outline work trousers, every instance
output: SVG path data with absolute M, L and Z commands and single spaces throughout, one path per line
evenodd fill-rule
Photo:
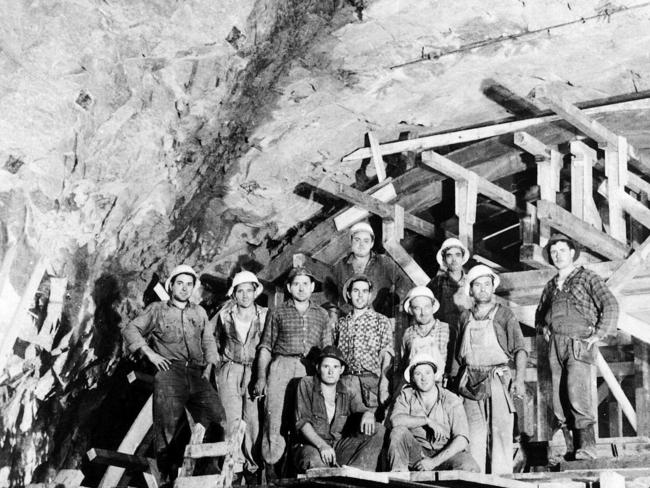
M 491 395 L 484 400 L 476 401 L 464 398 L 464 406 L 468 421 L 469 431 L 471 435 L 469 450 L 472 456 L 477 462 L 481 472 L 486 472 L 489 466 L 489 472 L 493 474 L 513 473 L 513 445 L 514 411 L 510 411 L 506 390 L 499 377 L 493 374 L 490 383 Z M 505 375 L 509 383 L 510 375 Z
M 217 392 L 208 380 L 202 378 L 202 367 L 188 366 L 180 362 L 172 362 L 170 368 L 166 371 L 160 371 L 156 373 L 154 380 L 153 418 L 154 422 L 154 441 L 159 467 L 165 470 L 178 462 L 175 458 L 175 449 L 174 442 L 179 427 L 182 423 L 185 408 L 187 408 L 195 422 L 200 423 L 206 428 L 206 440 L 216 440 L 223 432 L 225 416 L 223 407 Z
M 217 375 L 217 383 L 220 397 L 224 406 L 228 433 L 234 434 L 241 420 L 247 422 L 242 447 L 235 459 L 234 472 L 240 472 L 244 469 L 250 473 L 257 472 L 260 446 L 259 431 L 259 416 L 258 401 L 252 399 L 250 388 L 252 369 L 251 365 L 245 365 L 229 361 L 222 363 Z
M 372 435 L 367 435 L 360 433 L 352 436 L 342 437 L 337 441 L 333 441 L 329 444 L 334 448 L 336 457 L 336 463 L 339 465 L 346 465 L 369 471 L 376 471 L 382 447 L 385 434 L 385 428 L 381 424 L 375 423 L 375 433 Z M 315 446 L 304 444 L 300 444 L 294 447 L 294 457 L 296 466 L 299 472 L 305 472 L 309 469 L 315 468 L 328 467 L 322 460 L 319 450 Z
M 592 349 L 587 351 L 584 342 L 564 335 L 552 334 L 549 352 L 549 361 L 551 373 L 553 400 L 553 410 L 559 426 L 564 426 L 568 423 L 570 428 L 583 429 L 595 423 L 596 419 L 592 403 L 592 376 L 593 360 L 597 346 L 593 344 Z
M 403 426 L 393 427 L 390 433 L 390 440 L 388 450 L 388 458 L 391 471 L 407 471 L 425 457 L 432 457 L 440 451 L 430 450 L 421 445 L 408 428 Z M 458 470 L 472 472 L 479 472 L 479 468 L 469 452 L 465 450 L 456 454 L 435 468 L 435 470 Z
M 267 377 L 264 423 L 264 431 L 262 441 L 262 458 L 268 464 L 275 464 L 281 459 L 286 447 L 286 438 L 295 422 L 295 409 L 296 393 L 299 380 L 308 373 L 303 363 L 307 360 L 297 356 L 288 356 L 278 355 L 272 360 Z

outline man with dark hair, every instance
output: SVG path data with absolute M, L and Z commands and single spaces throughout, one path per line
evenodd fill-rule
M 436 375 L 442 366 L 442 362 L 437 350 L 433 349 L 431 354 L 423 353 L 414 356 L 404 374 L 406 384 L 395 401 L 390 419 L 392 425 L 388 455 L 391 471 L 408 471 L 409 468 L 420 471 L 445 470 L 460 470 L 478 472 L 479 468 L 467 449 L 470 437 L 467 420 L 461 399 L 435 382 Z
M 466 246 L 457 238 L 448 238 L 442 244 L 436 255 L 436 259 L 440 269 L 439 273 L 432 279 L 428 286 L 438 300 L 440 305 L 437 314 L 437 318 L 449 326 L 449 336 L 444 373 L 450 377 L 454 377 L 459 369 L 454 356 L 458 334 L 458 321 L 462 312 L 471 307 L 471 302 L 464 292 L 465 280 L 465 275 L 463 267 L 468 261 L 470 257 L 470 253 Z
M 557 268 L 558 274 L 548 282 L 542 293 L 535 317 L 536 327 L 550 345 L 548 352 L 553 391 L 553 409 L 558 429 L 563 428 L 568 449 L 575 447 L 575 459 L 596 459 L 596 447 L 594 425 L 596 418 L 591 393 L 592 384 L 591 373 L 598 351 L 598 342 L 607 336 L 615 334 L 619 311 L 618 302 L 603 280 L 593 272 L 575 264 L 580 251 L 569 237 L 557 234 L 551 237 L 544 249 L 545 258 Z M 572 442 L 568 431 L 570 427 L 574 429 Z
M 261 396 L 266 392 L 265 412 L 262 445 L 262 456 L 267 466 L 267 477 L 274 479 L 274 466 L 283 456 L 287 444 L 283 435 L 290 422 L 289 418 L 294 410 L 295 388 L 299 379 L 312 372 L 313 366 L 309 359 L 324 347 L 332 343 L 332 331 L 328 324 L 329 319 L 326 311 L 314 303 L 310 299 L 315 287 L 315 279 L 305 267 L 297 267 L 290 271 L 286 287 L 290 295 L 289 300 L 268 313 L 257 354 L 258 368 L 257 379 L 254 389 L 254 395 Z
M 154 381 L 153 415 L 154 419 L 154 442 L 159 468 L 163 474 L 174 477 L 179 460 L 173 458 L 173 443 L 186 406 L 195 421 L 204 425 L 208 431 L 207 438 L 216 437 L 214 430 L 221 427 L 225 416 L 221 401 L 209 380 L 212 368 L 219 360 L 213 329 L 203 308 L 189 301 L 198 277 L 190 266 L 181 265 L 174 269 L 166 283 L 166 289 L 170 295 L 170 301 L 150 303 L 143 313 L 129 323 L 122 332 L 128 350 L 132 352 L 140 351 L 157 370 Z
M 365 406 L 360 395 L 356 392 L 349 390 L 339 379 L 346 367 L 346 362 L 340 350 L 333 346 L 328 346 L 323 349 L 318 361 L 317 374 L 300 379 L 296 403 L 296 429 L 299 434 L 299 443 L 294 446 L 294 455 L 297 468 L 301 473 L 312 468 L 341 465 L 348 465 L 371 471 L 376 469 L 385 431 L 382 425 L 376 423 L 372 410 Z
M 361 274 L 350 277 L 343 288 L 346 300 L 353 308 L 351 312 L 337 322 L 335 342 L 343 354 L 348 365 L 343 381 L 349 389 L 359 394 L 366 406 L 374 410 L 385 405 L 389 398 L 389 372 L 394 354 L 393 337 L 393 328 L 389 319 L 371 308 L 372 284 L 368 276 Z M 376 413 L 380 419 L 382 412 Z
M 511 396 L 522 396 L 525 392 L 525 376 L 527 356 L 522 332 L 514 313 L 508 308 L 495 302 L 494 293 L 500 282 L 499 276 L 488 266 L 478 264 L 467 273 L 465 292 L 473 298 L 474 306 L 461 314 L 460 321 L 458 361 L 465 369 L 460 378 L 458 393 L 464 397 L 464 406 L 472 435 L 470 451 L 483 473 L 487 471 L 493 474 L 513 473 L 513 437 L 515 408 Z M 515 365 L 515 375 L 512 379 L 511 365 Z

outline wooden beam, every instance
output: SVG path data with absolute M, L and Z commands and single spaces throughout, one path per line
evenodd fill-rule
M 399 234 L 399 230 L 395 228 L 396 226 L 395 220 L 388 219 L 383 222 L 383 245 L 387 252 L 400 267 L 414 284 L 423 286 L 429 283 L 430 278 L 426 273 L 419 265 L 407 252 L 401 245 L 398 240 Z
M 220 442 L 193 444 L 188 444 L 185 449 L 185 458 L 191 457 L 195 459 L 211 457 L 220 457 L 225 456 L 228 452 L 228 443 L 224 441 Z
M 425 136 L 410 140 L 405 140 L 379 144 L 382 156 L 409 151 L 422 151 L 438 147 L 475 141 L 501 135 L 524 130 L 533 126 L 563 120 L 559 115 L 545 115 L 543 116 L 489 125 L 481 127 L 453 131 Z M 596 115 L 600 113 L 639 108 L 640 104 L 636 101 L 629 101 L 588 108 L 581 110 L 586 115 Z M 352 161 L 373 157 L 369 147 L 361 147 L 341 159 L 342 162 Z M 645 101 L 641 108 L 647 108 Z
M 117 450 L 122 453 L 127 454 L 134 454 L 136 450 L 140 445 L 153 424 L 152 410 L 153 396 L 150 396 L 121 442 Z M 109 466 L 106 470 L 97 488 L 113 488 L 117 486 L 124 472 L 124 468 L 115 466 Z
M 580 141 L 572 141 L 570 145 L 572 157 L 571 187 L 572 203 L 572 213 L 598 229 L 602 228 L 602 222 L 593 198 L 593 167 L 597 160 L 597 155 L 596 151 Z M 574 177 L 577 181 L 574 187 Z M 574 190 L 579 187 L 579 191 Z
M 386 179 L 386 170 L 384 161 L 383 161 L 378 141 L 376 137 L 372 131 L 368 131 L 367 135 L 370 146 L 372 156 L 372 160 L 375 168 L 378 179 L 380 183 Z
M 526 132 L 522 131 L 519 131 L 514 134 L 513 138 L 514 144 L 530 154 L 545 159 L 550 159 L 551 155 L 551 148 Z
M 445 157 L 438 154 L 433 151 L 427 151 L 422 154 L 422 164 L 439 172 L 446 176 L 456 180 L 469 180 L 476 177 L 471 175 L 472 171 L 467 169 Z M 518 212 L 522 211 L 517 205 L 516 198 L 513 194 L 484 178 L 477 175 L 477 192 L 498 203 L 508 209 Z
M 473 227 L 476 220 L 477 193 L 478 187 L 478 176 L 474 173 L 470 172 L 470 179 L 459 179 L 455 181 L 455 212 L 458 218 L 458 234 L 460 240 L 473 255 Z
M 357 205 L 364 207 L 370 212 L 383 218 L 391 218 L 393 211 L 392 205 L 384 203 L 347 185 L 332 178 L 325 177 L 320 180 L 313 178 L 308 178 L 305 182 L 319 189 Z M 425 237 L 433 237 L 435 234 L 435 226 L 424 220 L 409 213 L 405 213 L 404 218 L 404 223 L 406 228 Z
M 638 274 L 645 266 L 649 254 L 650 256 L 650 238 L 648 238 L 635 250 L 607 280 L 607 284 L 611 291 L 616 294 L 621 292 L 624 286 Z
M 605 151 L 605 170 L 607 178 L 607 189 L 609 195 L 617 195 L 624 192 L 620 181 L 619 162 L 619 155 L 616 148 L 607 147 Z M 623 208 L 618 198 L 608 198 L 609 214 L 609 234 L 614 238 L 624 243 L 626 242 L 626 228 Z
M 232 485 L 232 480 L 234 475 L 235 459 L 241 448 L 242 442 L 244 438 L 246 427 L 246 422 L 241 419 L 238 425 L 234 432 L 233 431 L 227 440 L 227 453 L 224 459 L 221 473 L 222 477 L 220 481 L 217 485 L 217 488 L 230 488 Z
M 92 462 L 98 464 L 110 465 L 127 469 L 134 469 L 144 471 L 149 469 L 149 459 L 145 457 L 97 448 L 91 448 L 87 453 L 88 459 Z
M 182 477 L 178 477 L 174 482 L 174 488 L 203 488 L 223 486 L 223 476 L 220 474 L 214 474 L 210 475 L 205 475 Z
M 623 191 L 619 191 L 616 198 L 608 198 L 609 201 L 615 200 L 619 203 L 623 210 L 629 214 L 633 218 L 645 226 L 645 227 L 650 229 L 650 210 L 641 203 Z
M 537 214 L 540 221 L 545 223 L 575 240 L 581 244 L 597 253 L 610 259 L 622 259 L 628 256 L 629 250 L 627 246 L 579 219 L 557 205 L 546 201 L 541 200 L 537 202 Z
M 182 466 L 179 472 L 179 476 L 192 476 L 194 471 L 196 462 L 194 456 L 187 456 L 188 447 L 199 445 L 203 442 L 206 430 L 204 426 L 200 423 L 196 423 L 193 427 L 190 439 L 185 451 L 185 455 Z
M 596 355 L 596 359 L 595 363 L 601 375 L 607 384 L 612 394 L 616 399 L 630 424 L 636 431 L 637 427 L 637 418 L 636 413 L 630 402 L 625 395 L 616 377 L 607 364 L 599 350 Z
M 305 254 L 299 253 L 293 255 L 293 267 L 307 267 L 311 272 L 315 274 L 316 279 L 323 283 L 329 278 L 333 276 L 333 268 L 329 265 L 313 258 Z
M 334 217 L 333 220 L 337 230 L 339 231 L 343 230 L 357 222 L 361 221 L 369 216 L 370 212 L 360 207 L 353 207 L 346 210 L 342 213 Z M 372 197 L 386 203 L 393 201 L 398 197 L 393 184 L 388 184 L 370 193 Z

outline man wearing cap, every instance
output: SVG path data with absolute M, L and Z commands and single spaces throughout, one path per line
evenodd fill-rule
M 558 269 L 558 274 L 545 285 L 536 313 L 536 327 L 550 345 L 548 351 L 553 393 L 553 409 L 558 428 L 565 430 L 565 439 L 569 441 L 568 428 L 572 428 L 576 459 L 596 459 L 596 447 L 594 425 L 596 418 L 591 393 L 591 373 L 598 351 L 598 342 L 607 336 L 615 334 L 619 311 L 618 302 L 603 280 L 593 272 L 574 264 L 580 253 L 574 242 L 566 236 L 556 234 L 551 237 L 544 249 L 545 258 Z
M 366 406 L 374 410 L 385 405 L 389 398 L 389 372 L 394 354 L 393 328 L 389 319 L 371 308 L 373 285 L 368 276 L 361 274 L 357 274 L 348 279 L 343 288 L 346 302 L 352 304 L 353 310 L 337 322 L 335 344 L 340 348 L 348 365 L 344 379 L 345 385 L 360 396 Z M 379 419 L 382 414 L 383 407 L 377 414 Z
M 405 371 L 412 358 L 420 353 L 431 352 L 434 348 L 440 356 L 443 367 L 437 369 L 436 381 L 442 381 L 444 372 L 444 366 L 447 362 L 447 356 L 449 336 L 449 325 L 433 316 L 440 306 L 431 290 L 424 286 L 416 286 L 410 290 L 404 302 L 404 311 L 413 317 L 415 323 L 406 329 L 402 337 L 401 358 L 403 366 L 400 371 Z
M 241 271 L 234 276 L 232 284 L 227 294 L 229 299 L 214 318 L 216 339 L 222 361 L 217 376 L 217 385 L 225 411 L 229 431 L 233 433 L 241 419 L 247 423 L 242 450 L 235 461 L 235 473 L 245 472 L 247 477 L 257 472 L 258 466 L 259 414 L 257 401 L 253 398 L 251 381 L 253 364 L 268 310 L 254 303 L 264 289 L 255 274 L 248 271 Z
M 436 317 L 448 324 L 450 329 L 450 337 L 448 342 L 445 369 L 445 374 L 454 378 L 459 368 L 454 356 L 458 334 L 458 321 L 461 313 L 473 305 L 464 292 L 465 276 L 463 268 L 470 258 L 470 253 L 466 246 L 457 238 L 448 238 L 443 243 L 435 256 L 440 270 L 428 285 L 441 304 Z
M 155 448 L 159 467 L 165 475 L 174 476 L 178 460 L 173 459 L 173 441 L 186 407 L 196 422 L 202 423 L 208 431 L 208 437 L 215 437 L 215 429 L 219 428 L 225 416 L 221 402 L 209 379 L 212 368 L 219 360 L 213 329 L 204 310 L 189 300 L 198 277 L 190 266 L 182 265 L 174 269 L 166 283 L 166 289 L 170 295 L 169 301 L 151 303 L 143 313 L 129 323 L 122 331 L 126 346 L 133 353 L 140 351 L 157 370 L 154 381 L 153 408 Z
M 388 256 L 377 254 L 372 250 L 375 237 L 372 227 L 367 222 L 359 222 L 351 227 L 350 231 L 351 239 L 351 252 L 336 263 L 334 269 L 334 276 L 339 294 L 339 305 L 344 313 L 351 312 L 351 307 L 345 300 L 344 285 L 350 277 L 356 274 L 364 274 L 370 278 L 374 288 L 374 299 L 372 303 L 374 310 L 390 318 L 395 316 L 394 306 L 399 303 L 398 295 L 401 291 L 402 281 L 400 272 L 392 259 Z
M 466 278 L 465 292 L 473 298 L 474 306 L 461 314 L 458 359 L 464 371 L 460 378 L 458 391 L 464 398 L 464 405 L 472 435 L 470 451 L 483 473 L 488 470 L 493 474 L 511 473 L 513 469 L 513 439 L 515 406 L 511 397 L 525 394 L 525 374 L 527 358 L 523 335 L 517 319 L 510 309 L 495 302 L 494 293 L 500 282 L 498 275 L 489 266 L 477 265 L 470 270 Z M 516 369 L 513 380 L 510 366 L 513 362 Z M 485 464 L 488 457 L 490 461 L 489 469 Z
M 366 406 L 357 392 L 347 388 L 339 378 L 347 366 L 340 349 L 330 345 L 325 347 L 320 355 L 316 374 L 302 378 L 298 388 L 295 413 L 296 429 L 298 433 L 298 442 L 293 449 L 296 466 L 301 473 L 313 468 L 341 465 L 347 465 L 371 471 L 376 469 L 383 442 L 384 430 L 382 424 L 376 424 L 373 412 Z
M 257 354 L 258 368 L 257 379 L 254 389 L 254 394 L 259 396 L 266 392 L 264 432 L 262 442 L 262 456 L 267 466 L 267 476 L 273 480 L 275 474 L 273 467 L 282 457 L 287 443 L 283 436 L 292 422 L 291 418 L 295 403 L 295 388 L 299 380 L 314 368 L 310 358 L 332 342 L 332 331 L 328 324 L 328 315 L 325 310 L 313 303 L 310 299 L 315 287 L 315 279 L 305 267 L 296 267 L 290 273 L 286 284 L 291 299 L 268 313 Z
M 443 363 L 435 348 L 432 353 L 421 353 L 413 357 L 404 373 L 404 378 L 407 383 L 395 400 L 390 420 L 392 425 L 388 454 L 391 471 L 408 471 L 409 468 L 420 471 L 443 470 L 458 470 L 478 472 L 479 468 L 467 449 L 469 441 L 469 432 L 467 420 L 461 399 L 437 383 L 435 378 Z

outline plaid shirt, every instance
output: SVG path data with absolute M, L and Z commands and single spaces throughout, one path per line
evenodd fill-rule
M 459 281 L 454 280 L 446 270 L 436 275 L 431 281 L 428 286 L 440 303 L 440 307 L 436 315 L 440 320 L 445 322 L 457 330 L 460 316 L 465 309 L 464 305 L 470 305 L 471 303 L 468 297 L 465 295 L 464 286 L 466 276 L 464 272 Z
M 255 358 L 257 346 L 260 341 L 267 312 L 267 308 L 254 304 L 256 314 L 250 326 L 246 339 L 242 342 L 235 328 L 234 319 L 233 315 L 236 311 L 236 306 L 233 300 L 229 300 L 214 317 L 212 321 L 215 325 L 214 329 L 217 345 L 223 361 L 231 361 L 242 364 L 252 364 Z
M 574 306 L 594 327 L 596 335 L 601 338 L 615 334 L 619 313 L 619 306 L 616 299 L 603 280 L 595 273 L 580 266 L 571 272 L 564 282 L 562 289 L 568 293 Z M 540 329 L 546 325 L 552 325 L 546 323 L 546 316 L 550 309 L 555 291 L 557 287 L 558 277 L 557 275 L 547 283 L 542 293 L 535 317 L 536 328 Z
M 368 308 L 360 317 L 354 318 L 352 313 L 340 319 L 337 324 L 336 343 L 346 359 L 350 371 L 366 371 L 381 377 L 381 368 L 380 359 L 385 351 L 394 357 L 393 332 L 392 324 L 387 317 Z
M 261 341 L 257 349 L 266 348 L 274 355 L 297 356 L 307 357 L 314 347 L 319 348 L 332 344 L 332 332 L 329 326 L 329 317 L 326 311 L 310 301 L 307 310 L 302 314 L 296 309 L 293 300 L 289 300 L 268 313 Z
M 434 325 L 427 334 L 422 334 L 420 324 L 409 326 L 404 333 L 402 340 L 401 356 L 403 364 L 408 364 L 411 357 L 424 349 L 425 350 L 431 347 L 437 347 L 443 360 L 442 364 L 446 364 L 448 351 L 447 349 L 450 333 L 448 324 L 437 319 L 435 319 Z

